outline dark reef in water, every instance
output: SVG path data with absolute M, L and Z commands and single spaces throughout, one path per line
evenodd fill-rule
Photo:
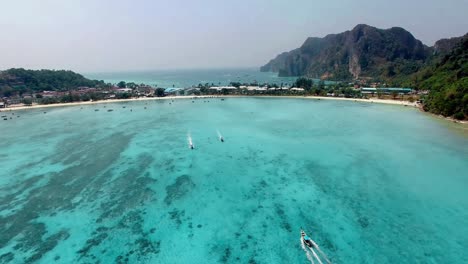
M 176 209 L 172 210 L 174 211 L 169 212 L 170 218 L 172 220 L 176 223 L 177 227 L 181 227 L 180 226 L 182 223 L 182 219 L 185 215 L 185 210 L 180 211 Z
M 165 200 L 164 198 L 164 202 L 168 205 L 171 205 L 174 201 L 182 198 L 183 197 L 195 187 L 195 183 L 194 183 L 189 175 L 183 175 L 178 177 L 174 183 L 174 184 L 167 186 L 166 189 L 167 194 Z
M 113 134 L 95 141 L 70 139 L 58 144 L 54 155 L 45 159 L 57 164 L 68 166 L 61 171 L 31 177 L 13 186 L 9 186 L 9 194 L 0 198 L 0 210 L 6 210 L 13 207 L 20 208 L 9 215 L 0 218 L 0 247 L 4 247 L 15 238 L 14 250 L 29 256 L 23 259 L 15 259 L 15 251 L 0 256 L 1 263 L 14 261 L 26 263 L 36 263 L 48 252 L 55 248 L 60 241 L 67 240 L 70 236 L 68 230 L 63 229 L 50 235 L 44 223 L 36 222 L 39 217 L 48 215 L 53 217 L 61 212 L 73 210 L 78 207 L 93 205 L 95 200 L 104 199 L 98 206 L 99 216 L 95 222 L 107 224 L 97 227 L 88 240 L 77 251 L 80 261 L 93 262 L 102 251 L 98 246 L 115 238 L 118 232 L 131 232 L 129 244 L 131 249 L 119 262 L 131 259 L 137 261 L 142 261 L 152 254 L 158 254 L 160 250 L 160 241 L 151 241 L 150 234 L 143 230 L 143 216 L 146 212 L 134 209 L 156 199 L 155 193 L 148 187 L 156 181 L 146 170 L 146 165 L 153 161 L 152 155 L 143 154 L 135 158 L 136 162 L 128 169 L 118 174 L 111 167 L 128 145 L 133 136 L 122 134 Z M 42 161 L 33 162 L 17 171 L 19 175 L 31 167 L 38 167 Z M 103 199 L 102 192 L 104 188 L 108 189 L 109 197 Z M 60 255 L 55 255 L 56 260 L 61 259 Z M 109 221 L 110 217 L 119 221 Z M 47 183 L 40 185 L 43 180 Z
M 73 157 L 77 162 L 61 171 L 44 175 L 38 175 L 9 188 L 18 192 L 0 198 L 0 204 L 12 206 L 12 201 L 19 209 L 12 214 L 0 218 L 0 247 L 3 247 L 15 237 L 22 234 L 23 240 L 15 247 L 20 251 L 27 252 L 33 250 L 33 255 L 24 261 L 34 262 L 39 259 L 42 255 L 51 250 L 57 245 L 58 241 L 69 238 L 65 229 L 46 238 L 46 231 L 43 223 L 33 223 L 39 216 L 48 215 L 61 210 L 71 210 L 80 204 L 72 200 L 86 189 L 93 180 L 96 172 L 102 172 L 107 169 L 127 146 L 132 136 L 120 134 L 115 134 L 109 137 L 93 142 L 93 148 L 89 149 L 88 145 L 83 145 L 78 141 L 73 146 L 73 151 L 63 149 L 63 145 L 59 144 L 57 154 L 62 156 L 62 160 L 67 161 Z M 96 158 L 92 160 L 76 157 L 74 153 L 82 153 L 87 150 L 87 155 L 92 155 Z M 38 188 L 34 187 L 44 178 L 48 179 L 48 183 Z M 27 195 L 23 200 L 14 200 L 20 198 L 22 193 Z M 114 142 L 118 138 L 118 145 Z M 94 189 L 102 186 L 93 186 Z M 59 163 L 58 158 L 55 163 Z

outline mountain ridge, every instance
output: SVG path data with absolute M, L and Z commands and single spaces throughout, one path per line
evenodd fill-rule
M 459 38 L 445 39 L 441 40 L 431 47 L 425 45 L 408 31 L 401 27 L 392 27 L 388 29 L 381 29 L 364 24 L 359 24 L 351 30 L 335 34 L 329 34 L 322 38 L 310 37 L 298 48 L 278 55 L 259 69 L 263 71 L 277 72 L 281 76 L 303 76 L 326 79 L 357 79 L 361 77 L 370 77 L 380 79 L 390 79 L 397 74 L 410 74 L 417 71 L 435 54 L 446 54 L 452 49 Z

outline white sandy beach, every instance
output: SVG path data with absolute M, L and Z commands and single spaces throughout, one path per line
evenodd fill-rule
M 35 104 L 30 106 L 20 105 L 13 105 L 7 108 L 0 108 L 0 112 L 9 111 L 29 109 L 44 108 L 54 107 L 75 106 L 108 103 L 136 101 L 159 100 L 189 99 L 192 98 L 210 98 L 215 97 L 219 98 L 224 97 L 254 97 L 252 96 L 243 96 L 229 95 L 225 96 L 219 95 L 205 96 L 179 96 L 157 97 L 131 98 L 133 99 L 112 99 L 96 101 L 77 102 L 67 103 L 60 103 L 43 105 L 41 104 Z M 319 99 L 332 100 L 354 101 L 357 102 L 378 103 L 418 107 L 418 103 L 413 103 L 406 101 L 393 100 L 377 99 L 362 99 L 348 98 L 330 97 L 308 96 L 263 96 L 259 95 L 258 97 L 295 98 Z

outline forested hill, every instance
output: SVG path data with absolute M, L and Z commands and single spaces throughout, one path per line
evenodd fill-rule
M 20 68 L 18 69 L 11 69 L 3 71 L 0 71 L 0 97 L 6 96 L 10 96 L 14 94 L 21 94 L 27 92 L 36 92 L 48 90 L 51 91 L 65 91 L 78 88 L 79 87 L 96 87 L 105 85 L 103 81 L 91 80 L 88 79 L 79 74 L 70 71 L 60 70 L 28 70 Z
M 468 35 L 464 35 L 452 51 L 433 66 L 429 66 L 422 71 L 422 80 L 418 87 L 429 90 L 430 92 L 424 103 L 424 109 L 428 111 L 446 116 L 452 116 L 457 119 L 467 119 L 468 115 Z

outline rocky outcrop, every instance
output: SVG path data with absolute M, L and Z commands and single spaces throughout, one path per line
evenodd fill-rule
M 433 49 L 435 55 L 446 55 L 452 51 L 456 46 L 459 43 L 464 39 L 468 39 L 468 33 L 463 36 L 446 39 L 442 39 L 436 42 Z
M 427 59 L 431 52 L 430 48 L 426 46 L 403 28 L 395 27 L 388 29 L 380 29 L 362 24 L 351 30 L 338 34 L 332 34 L 322 38 L 308 38 L 300 48 L 279 55 L 261 68 L 261 71 L 267 71 L 278 72 L 280 76 L 307 76 L 317 78 L 324 77 L 340 79 L 358 78 L 362 76 L 379 76 L 385 74 L 389 67 L 394 67 L 394 63 L 402 64 L 408 61 L 423 61 Z

